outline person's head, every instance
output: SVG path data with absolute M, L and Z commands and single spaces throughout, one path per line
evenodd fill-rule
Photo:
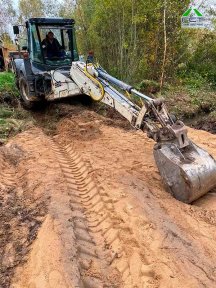
M 49 31 L 47 35 L 47 37 L 49 40 L 53 40 L 54 36 L 53 32 L 51 31 Z
M 88 53 L 89 56 L 92 57 L 94 56 L 94 51 L 92 50 L 91 49 Z

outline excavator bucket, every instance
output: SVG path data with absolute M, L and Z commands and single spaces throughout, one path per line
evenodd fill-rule
M 160 144 L 156 144 L 154 148 L 154 157 L 165 186 L 168 191 L 177 199 L 181 201 L 186 203 L 190 203 L 199 198 L 211 190 L 216 186 L 216 162 L 212 156 L 204 150 L 199 147 L 191 142 L 188 146 L 180 150 L 175 144 L 169 143 Z

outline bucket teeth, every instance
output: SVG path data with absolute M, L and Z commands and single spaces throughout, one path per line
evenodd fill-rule
M 169 143 L 160 144 L 156 144 L 154 150 L 154 157 L 160 173 L 166 188 L 175 198 L 181 201 L 186 203 L 190 203 L 199 198 L 211 190 L 216 186 L 216 162 L 212 156 L 207 152 L 191 142 L 188 146 L 180 150 L 175 144 Z

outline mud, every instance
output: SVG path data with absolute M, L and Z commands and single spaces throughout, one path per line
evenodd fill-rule
M 174 199 L 164 190 L 160 176 L 154 162 L 152 151 L 154 143 L 142 132 L 131 130 L 125 122 L 118 118 L 109 119 L 92 111 L 84 110 L 76 105 L 65 112 L 56 123 L 56 130 L 53 129 L 51 135 L 42 126 L 44 116 L 40 117 L 41 128 L 33 128 L 12 138 L 0 151 L 1 163 L 1 218 L 0 222 L 1 234 L 0 243 L 2 254 L 0 262 L 0 287 L 26 288 L 111 287 L 146 287 L 151 288 L 162 287 L 216 287 L 216 191 L 213 191 L 191 205 L 186 205 Z M 216 136 L 203 131 L 189 130 L 190 137 L 198 144 L 206 149 L 216 157 Z
M 201 129 L 211 133 L 216 134 L 216 121 L 214 120 L 200 120 L 198 121 L 194 121 L 191 125 L 191 127 L 193 127 L 200 130 Z

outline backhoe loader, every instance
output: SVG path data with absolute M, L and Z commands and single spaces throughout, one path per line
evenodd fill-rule
M 188 138 L 187 129 L 183 122 L 177 120 L 168 113 L 165 103 L 164 98 L 154 99 L 141 93 L 131 86 L 111 76 L 101 67 L 92 63 L 86 63 L 79 60 L 75 39 L 74 20 L 58 18 L 31 18 L 25 23 L 25 27 L 28 41 L 26 49 L 26 58 L 14 60 L 16 78 L 20 93 L 22 102 L 25 107 L 31 109 L 43 101 L 50 101 L 67 97 L 87 95 L 95 101 L 100 101 L 113 108 L 130 122 L 135 129 L 140 129 L 147 133 L 148 137 L 153 139 L 156 143 L 153 152 L 156 163 L 167 191 L 172 194 L 175 198 L 183 202 L 188 203 L 192 202 L 216 187 L 216 161 L 204 150 L 199 147 Z M 50 55 L 42 44 L 50 31 L 58 41 L 59 52 L 54 55 Z M 19 35 L 19 27 L 14 25 L 14 34 Z M 136 101 L 131 101 L 135 97 L 139 98 L 141 105 L 138 105 Z

